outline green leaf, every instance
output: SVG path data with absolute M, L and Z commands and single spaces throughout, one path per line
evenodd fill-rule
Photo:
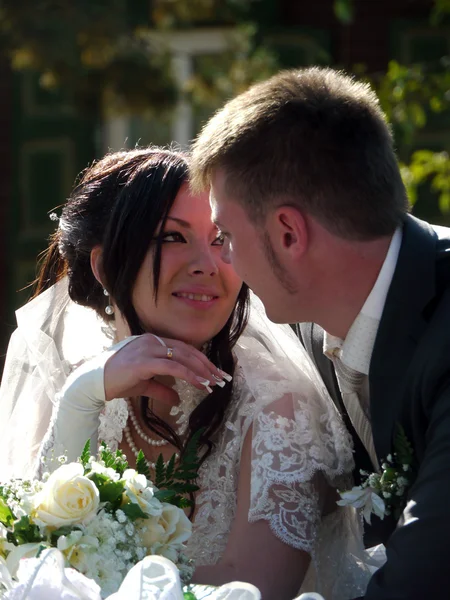
M 4 498 L 0 497 L 0 522 L 6 526 L 8 527 L 12 525 L 12 524 L 15 519 L 15 517 L 11 510 L 4 499 Z
M 119 481 L 115 482 L 111 481 L 104 485 L 99 489 L 101 502 L 109 502 L 113 504 L 117 503 L 122 498 L 125 482 Z
M 115 468 L 117 473 L 121 476 L 122 476 L 125 470 L 128 469 L 128 463 L 125 455 L 122 451 L 118 449 L 115 454 L 116 464 Z
M 74 526 L 63 526 L 52 532 L 52 536 L 58 537 L 63 536 L 67 536 L 74 530 Z
M 175 478 L 179 480 L 188 480 L 188 481 L 196 479 L 198 475 L 198 471 L 177 471 L 175 474 Z
M 162 487 L 162 485 L 166 478 L 165 477 L 165 467 L 164 460 L 162 454 L 160 454 L 157 459 L 155 466 L 155 482 L 154 482 L 156 487 Z
M 154 484 L 160 490 L 154 494 L 161 501 L 168 502 L 176 506 L 183 507 L 192 506 L 192 502 L 189 498 L 185 498 L 184 495 L 193 493 L 199 489 L 193 482 L 198 476 L 199 461 L 198 456 L 198 447 L 204 429 L 199 429 L 191 438 L 186 445 L 182 456 L 178 465 L 176 463 L 176 456 L 173 455 L 166 466 L 161 454 L 158 458 L 155 467 L 155 477 Z
M 106 468 L 112 468 L 115 470 L 116 463 L 116 459 L 115 455 L 103 441 L 100 446 L 99 457 L 104 463 Z
M 442 192 L 439 197 L 439 206 L 442 212 L 446 213 L 450 212 L 450 192 Z
M 14 523 L 14 535 L 19 545 L 26 543 L 31 543 L 43 541 L 44 539 L 40 533 L 39 529 L 35 524 L 31 524 L 28 516 L 24 516 L 19 520 Z
M 407 437 L 404 429 L 401 424 L 397 423 L 395 432 L 394 437 L 394 450 L 397 455 L 397 461 L 401 464 L 412 465 L 414 461 L 414 452 L 412 446 L 409 441 Z
M 67 536 L 74 531 L 78 529 L 77 527 L 69 526 L 63 526 L 52 532 L 51 533 L 51 544 L 54 548 L 55 547 L 57 546 L 58 538 L 62 536 Z
M 41 544 L 38 548 L 36 555 L 36 558 L 39 558 L 43 551 L 49 548 L 50 547 L 46 544 Z
M 91 472 L 89 475 L 89 479 L 91 479 L 98 489 L 99 489 L 111 480 L 108 476 L 102 473 L 95 472 Z
M 353 20 L 354 14 L 353 0 L 335 0 L 333 6 L 335 15 L 339 21 L 346 25 L 350 24 Z
M 199 487 L 197 485 L 185 482 L 182 482 L 178 483 L 174 483 L 171 487 L 172 490 L 177 493 L 182 494 L 198 491 Z
M 158 490 L 153 496 L 162 502 L 169 502 L 175 497 L 176 493 L 175 491 L 169 490 Z
M 131 521 L 134 521 L 139 518 L 144 518 L 145 520 L 149 516 L 144 512 L 142 510 L 138 504 L 133 503 L 129 503 L 121 506 L 120 508 Z
M 110 479 L 107 475 L 100 473 L 92 473 L 88 476 L 96 486 L 99 491 L 101 502 L 109 502 L 113 504 L 117 502 L 121 499 L 124 490 L 125 482 L 121 481 L 116 482 Z
M 147 479 L 150 479 L 150 472 L 148 464 L 144 454 L 142 450 L 139 450 L 139 452 L 136 459 L 136 471 L 140 474 L 144 475 Z
M 170 503 L 180 508 L 188 508 L 192 506 L 193 506 L 193 502 L 189 499 L 185 497 L 181 496 L 175 496 L 172 502 Z
M 191 592 L 184 592 L 183 597 L 184 595 L 184 600 L 197 600 L 195 595 Z
M 91 456 L 90 449 L 90 438 L 85 444 L 80 457 L 79 460 L 83 467 L 86 469 L 86 467 L 89 463 L 89 460 Z
M 174 454 L 173 454 L 166 468 L 166 472 L 165 474 L 166 480 L 170 480 L 173 476 L 174 475 L 176 459 L 176 455 Z

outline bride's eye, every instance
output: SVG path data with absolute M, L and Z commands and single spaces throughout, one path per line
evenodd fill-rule
M 162 237 L 162 242 L 167 242 L 171 243 L 176 242 L 185 243 L 185 239 L 181 233 L 177 232 L 165 232 Z
M 212 245 L 217 246 L 221 246 L 224 244 L 225 240 L 225 235 L 221 232 L 220 231 L 218 235 L 215 239 L 212 244 Z

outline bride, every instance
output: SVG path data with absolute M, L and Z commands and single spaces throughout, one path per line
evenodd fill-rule
M 300 591 L 319 591 L 329 600 L 343 600 L 363 594 L 370 572 L 358 558 L 363 556 L 359 517 L 351 508 L 336 506 L 336 490 L 351 487 L 352 453 L 349 437 L 315 369 L 288 327 L 270 324 L 261 305 L 220 256 L 222 237 L 212 223 L 207 195 L 192 196 L 188 188 L 186 157 L 176 152 L 153 148 L 110 154 L 85 171 L 64 208 L 40 273 L 35 299 L 17 312 L 18 327 L 10 342 L 0 396 L 0 479 L 38 474 L 62 453 L 75 461 L 89 437 L 94 448 L 100 439 L 124 452 L 132 465 L 139 448 L 143 450 L 150 467 L 161 452 L 166 461 L 175 453 L 180 454 L 191 436 L 202 427 L 202 456 L 193 519 L 193 532 L 186 549 L 196 563 L 194 582 L 218 585 L 236 579 L 256 584 L 265 599 L 290 599 Z

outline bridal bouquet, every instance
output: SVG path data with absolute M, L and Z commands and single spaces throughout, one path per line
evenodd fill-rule
M 27 558 L 21 561 L 18 574 L 14 582 L 11 578 L 2 559 L 0 559 L 0 580 L 8 590 L 4 600 L 101 600 L 100 589 L 95 582 L 71 568 L 65 567 L 63 555 L 58 549 L 44 549 L 38 558 Z M 152 555 L 145 558 L 132 568 L 126 576 L 118 591 L 107 598 L 109 600 L 261 600 L 261 594 L 255 586 L 241 582 L 232 582 L 217 588 L 202 586 L 194 586 L 195 594 L 183 592 L 178 570 L 171 561 L 161 556 Z M 313 597 L 301 598 L 298 600 L 324 600 L 320 598 Z
M 196 475 L 195 463 L 196 447 L 187 449 L 183 462 L 176 466 L 174 457 L 166 466 L 161 458 L 157 461 L 154 484 L 149 479 L 148 466 L 142 453 L 138 456 L 136 469 L 129 469 L 124 454 L 119 451 L 113 453 L 102 444 L 98 457 L 91 457 L 88 443 L 78 461 L 66 464 L 64 457 L 60 457 L 61 466 L 41 481 L 12 480 L 0 486 L 0 562 L 4 564 L 13 578 L 17 575 L 20 559 L 38 557 L 46 548 L 57 548 L 64 556 L 66 564 L 100 585 L 102 597 L 106 597 L 118 590 L 124 578 L 134 565 L 149 555 L 161 555 L 177 565 L 182 580 L 188 581 L 194 569 L 183 553 L 184 545 L 191 535 L 191 523 L 182 509 L 190 503 L 184 495 L 198 489 L 191 481 Z M 0 588 L 0 599 L 6 591 Z

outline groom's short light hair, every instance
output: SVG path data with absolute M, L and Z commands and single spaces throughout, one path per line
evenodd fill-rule
M 313 68 L 284 71 L 263 82 L 256 84 L 229 102 L 210 119 L 193 144 L 191 163 L 191 185 L 195 191 L 208 187 L 213 173 L 219 169 L 225 172 L 226 191 L 246 208 L 249 215 L 255 221 L 264 217 L 268 208 L 277 204 L 290 203 L 308 212 L 332 232 L 348 239 L 370 239 L 391 234 L 404 217 L 409 207 L 395 154 L 391 132 L 375 94 L 367 84 L 359 82 L 344 73 L 327 68 Z

